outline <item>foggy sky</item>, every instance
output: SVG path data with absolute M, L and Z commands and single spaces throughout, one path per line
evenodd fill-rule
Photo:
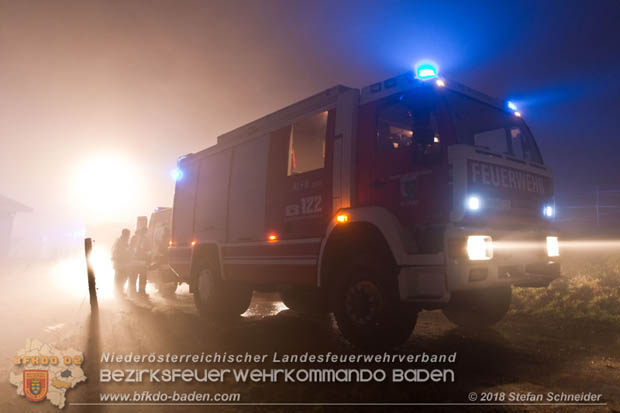
M 132 222 L 137 214 L 147 214 L 156 206 L 171 206 L 173 187 L 170 172 L 178 156 L 213 145 L 217 135 L 338 83 L 357 88 L 407 71 L 415 61 L 427 57 L 439 62 L 442 74 L 501 99 L 514 98 L 538 141 L 546 162 L 554 168 L 558 190 L 588 189 L 597 184 L 620 185 L 620 1 L 429 2 L 380 1 L 374 2 L 280 1 L 0 1 L 0 175 L 0 193 L 33 207 L 36 216 L 84 224 L 89 220 L 70 189 L 78 164 L 99 152 L 116 153 L 132 160 L 143 181 L 144 197 L 117 219 Z

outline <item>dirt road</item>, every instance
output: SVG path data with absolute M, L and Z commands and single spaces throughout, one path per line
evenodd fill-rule
M 454 383 L 394 383 L 390 380 L 380 383 L 277 383 L 239 384 L 229 378 L 224 383 L 99 383 L 100 369 L 155 368 L 178 368 L 180 365 L 147 363 L 135 365 L 101 363 L 101 353 L 138 354 L 268 354 L 271 361 L 274 352 L 280 354 L 358 354 L 338 332 L 331 317 L 314 317 L 297 314 L 283 306 L 275 294 L 256 294 L 250 308 L 243 317 L 224 326 L 209 325 L 200 318 L 194 308 L 191 295 L 182 287 L 174 298 L 163 298 L 151 290 L 149 299 L 117 299 L 103 295 L 98 313 L 92 315 L 81 287 L 77 295 L 52 276 L 47 263 L 23 267 L 18 266 L 3 276 L 7 287 L 1 296 L 2 314 L 0 321 L 3 333 L 0 350 L 0 412 L 58 412 L 48 401 L 32 403 L 15 394 L 15 387 L 7 382 L 13 356 L 28 338 L 37 339 L 61 348 L 74 348 L 84 352 L 86 357 L 83 367 L 88 379 L 67 392 L 67 411 L 202 411 L 205 406 L 120 406 L 116 405 L 86 406 L 74 404 L 99 402 L 101 393 L 143 391 L 221 393 L 239 393 L 242 403 L 392 403 L 380 409 L 407 410 L 413 407 L 394 405 L 398 403 L 462 403 L 466 406 L 433 405 L 424 408 L 439 411 L 451 411 L 457 409 L 500 411 L 568 411 L 620 411 L 620 332 L 599 326 L 509 316 L 492 329 L 477 333 L 469 333 L 454 327 L 437 311 L 421 313 L 415 332 L 406 344 L 393 354 L 457 354 L 456 363 L 439 366 L 455 370 Z M 602 394 L 603 405 L 586 407 L 537 405 L 469 405 L 472 392 L 480 399 L 486 393 L 511 394 L 583 393 Z M 320 410 L 326 406 L 219 405 L 208 408 L 226 411 L 274 411 Z M 270 363 L 182 364 L 190 368 L 316 368 L 318 366 L 298 363 L 281 365 Z M 339 364 L 337 368 L 401 369 L 438 366 L 397 363 L 388 364 Z M 359 411 L 360 406 L 338 406 L 338 410 Z M 81 273 L 73 281 L 85 282 Z

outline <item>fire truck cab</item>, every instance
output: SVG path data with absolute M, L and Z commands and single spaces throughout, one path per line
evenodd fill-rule
M 248 307 L 253 290 L 280 290 L 284 303 L 295 310 L 333 312 L 342 334 L 352 343 L 363 348 L 384 348 L 401 344 L 411 335 L 420 309 L 441 309 L 451 321 L 463 327 L 482 328 L 499 321 L 509 309 L 512 285 L 538 287 L 545 286 L 560 274 L 558 241 L 550 226 L 554 214 L 552 177 L 525 122 L 515 109 L 455 82 L 440 77 L 428 67 L 358 89 L 336 86 L 218 137 L 217 144 L 202 151 L 181 157 L 178 162 L 169 263 L 174 272 L 189 285 L 201 314 L 215 319 L 243 313 Z

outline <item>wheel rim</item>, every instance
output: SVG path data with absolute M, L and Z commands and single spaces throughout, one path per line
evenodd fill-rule
M 377 322 L 383 306 L 383 299 L 380 291 L 376 285 L 369 281 L 358 281 L 350 286 L 346 293 L 345 305 L 346 311 L 350 319 L 355 323 L 361 326 L 372 324 Z

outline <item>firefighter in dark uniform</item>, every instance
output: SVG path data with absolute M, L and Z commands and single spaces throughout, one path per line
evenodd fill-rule
M 136 282 L 138 279 L 138 295 L 146 296 L 147 270 L 150 263 L 150 257 L 151 253 L 150 248 L 149 241 L 147 237 L 147 227 L 142 227 L 137 229 L 135 234 L 131 240 L 130 247 L 133 252 L 134 262 L 134 267 L 130 275 L 129 294 L 136 294 Z
M 124 285 L 130 273 L 130 267 L 133 256 L 129 243 L 130 235 L 129 229 L 123 229 L 120 236 L 113 245 L 112 252 L 112 260 L 115 273 L 114 281 L 115 287 L 115 292 L 118 296 L 122 294 Z

